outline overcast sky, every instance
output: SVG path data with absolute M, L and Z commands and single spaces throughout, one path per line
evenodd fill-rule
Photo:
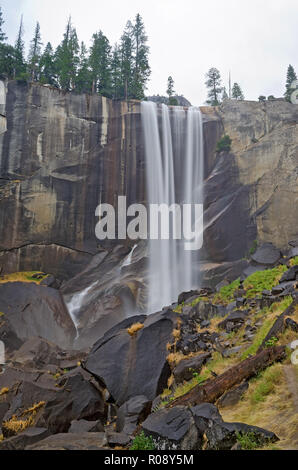
M 61 41 L 68 16 L 71 15 L 80 40 L 84 40 L 89 45 L 93 33 L 101 29 L 112 43 L 118 41 L 128 19 L 133 19 L 138 12 L 143 18 L 149 39 L 150 51 L 151 79 L 146 94 L 165 94 L 168 75 L 172 75 L 175 82 L 175 90 L 186 97 L 195 105 L 203 105 L 206 99 L 205 74 L 210 67 L 217 67 L 220 71 L 225 85 L 228 86 L 228 74 L 231 69 L 233 83 L 236 80 L 241 86 L 247 99 L 256 100 L 260 94 L 281 96 L 284 91 L 287 66 L 291 63 L 298 72 L 298 0 L 134 0 L 0 0 L 5 20 L 5 30 L 10 42 L 15 42 L 21 14 L 23 13 L 27 46 L 32 37 L 36 21 L 40 21 L 43 43 L 50 41 L 55 47 Z

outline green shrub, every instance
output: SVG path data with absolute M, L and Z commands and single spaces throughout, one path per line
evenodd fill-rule
M 232 140 L 231 139 L 228 135 L 225 135 L 217 142 L 216 151 L 219 153 L 223 151 L 229 152 L 231 149 Z
M 260 446 L 256 437 L 254 433 L 253 432 L 249 433 L 240 434 L 238 431 L 236 434 L 237 440 L 237 442 L 241 445 L 241 449 L 244 450 L 252 450 L 256 449 Z
M 155 447 L 154 442 L 152 436 L 146 437 L 143 431 L 138 435 L 136 436 L 130 448 L 130 450 L 155 450 Z
M 274 346 L 275 346 L 278 341 L 278 339 L 279 338 L 273 337 L 271 338 L 267 341 L 265 343 L 266 348 L 270 348 Z

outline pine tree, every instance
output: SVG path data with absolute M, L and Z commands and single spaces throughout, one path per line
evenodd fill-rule
M 111 61 L 111 47 L 107 38 L 101 31 L 93 35 L 93 43 L 91 47 L 89 63 L 90 63 L 92 86 L 92 93 L 97 92 L 102 95 L 107 96 L 111 96 L 111 67 L 110 69 Z
M 41 48 L 42 44 L 40 32 L 40 25 L 38 21 L 36 25 L 34 37 L 31 42 L 28 60 L 28 68 L 30 77 L 32 81 L 36 81 L 39 80 L 39 64 L 41 56 Z
M 39 68 L 40 78 L 39 78 L 41 83 L 48 84 L 53 86 L 57 86 L 57 81 L 55 61 L 55 57 L 53 48 L 50 42 L 48 42 L 44 51 L 40 59 Z
M 119 99 L 121 96 L 122 88 L 121 67 L 121 52 L 119 47 L 116 43 L 115 45 L 112 52 L 111 65 L 111 78 L 112 94 L 112 98 L 115 99 Z
M 173 96 L 175 92 L 174 89 L 174 81 L 172 77 L 170 76 L 168 77 L 167 88 L 167 94 L 169 97 L 169 99 Z
M 178 101 L 177 100 L 174 96 L 175 93 L 174 88 L 174 81 L 172 77 L 170 76 L 168 77 L 167 88 L 167 94 L 169 98 L 168 100 L 168 104 L 171 106 L 176 106 L 178 105 Z
M 286 91 L 284 95 L 286 100 L 286 101 L 291 102 L 291 96 L 294 90 L 292 87 L 292 83 L 296 80 L 297 80 L 297 76 L 295 72 L 294 67 L 291 65 L 288 66 L 287 74 L 286 87 Z
M 63 41 L 58 47 L 56 53 L 56 63 L 58 79 L 58 83 L 61 88 L 67 91 L 70 91 L 74 89 L 77 72 L 79 61 L 79 45 L 76 31 L 73 27 L 71 22 L 71 18 L 69 18 L 64 35 Z
M 8 39 L 7 38 L 5 34 L 2 29 L 5 22 L 3 18 L 3 15 L 1 5 L 0 7 L 0 43 L 1 43 Z
M 6 78 L 11 79 L 15 77 L 15 71 L 16 59 L 15 50 L 13 46 L 1 43 L 0 44 L 0 74 L 1 78 Z
M 133 37 L 135 53 L 134 64 L 134 68 L 132 86 L 132 94 L 133 98 L 138 99 L 143 99 L 147 81 L 148 81 L 151 72 L 148 59 L 149 52 L 149 48 L 147 45 L 148 38 L 145 32 L 144 24 L 140 14 L 137 14 L 133 28 Z
M 21 16 L 21 18 L 17 39 L 15 45 L 15 57 L 14 74 L 14 78 L 19 79 L 23 79 L 27 78 L 26 73 L 26 67 L 24 57 L 24 49 L 25 47 L 23 37 L 24 33 L 23 20 L 23 16 Z
M 241 89 L 241 88 L 238 83 L 234 83 L 232 90 L 232 98 L 238 100 L 244 100 L 244 95 Z
M 1 77 L 6 78 L 13 78 L 15 71 L 15 51 L 13 47 L 3 43 L 7 38 L 5 34 L 2 29 L 4 24 L 3 13 L 0 5 L 0 73 Z
M 226 87 L 223 87 L 222 97 L 222 101 L 229 99 L 228 93 L 227 92 Z
M 134 32 L 132 22 L 128 21 L 125 29 L 123 34 L 121 38 L 121 70 L 122 90 L 121 94 L 124 99 L 128 99 L 133 97 L 133 92 L 132 87 L 133 83 L 134 63 L 134 43 L 133 38 Z
M 77 77 L 76 78 L 76 84 L 75 88 L 78 93 L 87 93 L 91 92 L 91 72 L 89 66 L 89 60 L 87 48 L 84 42 L 81 43 L 80 52 L 80 59 Z
M 212 106 L 217 106 L 220 104 L 219 97 L 222 91 L 221 80 L 220 72 L 215 68 L 211 68 L 206 75 L 207 79 L 205 83 L 208 89 L 209 89 L 208 93 L 208 97 L 207 104 L 209 104 Z

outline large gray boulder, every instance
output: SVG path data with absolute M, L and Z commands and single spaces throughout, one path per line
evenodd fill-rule
M 76 332 L 74 325 L 70 317 L 67 309 L 60 294 L 56 289 L 40 286 L 34 283 L 26 283 L 17 282 L 0 284 L 0 311 L 5 314 L 0 321 L 7 319 L 12 330 L 19 339 L 23 341 L 29 338 L 40 336 L 66 349 L 72 347 Z
M 157 450 L 198 450 L 201 446 L 201 441 L 199 438 L 197 429 L 192 414 L 187 407 L 176 407 L 171 409 L 164 409 L 151 414 L 142 424 L 142 429 L 147 436 L 152 436 Z
M 3 427 L 3 423 L 8 421 L 14 416 L 22 420 L 24 411 L 29 418 L 30 416 L 30 409 L 38 404 L 37 412 L 32 415 L 33 419 L 33 425 L 38 427 L 47 428 L 51 433 L 68 432 L 71 425 L 74 420 L 99 420 L 104 423 L 107 415 L 107 411 L 102 392 L 91 375 L 80 369 L 64 375 L 61 380 L 51 377 L 51 383 L 43 384 L 35 382 L 40 374 L 40 370 L 35 373 L 24 372 L 23 378 L 20 373 L 18 382 L 15 382 L 16 378 L 12 372 L 6 378 L 11 380 L 5 383 L 9 388 L 9 392 L 0 400 L 6 405 L 5 414 L 1 413 L 3 433 L 6 437 L 10 437 L 14 435 L 14 431 L 9 428 Z
M 116 403 L 120 406 L 132 397 L 139 395 L 145 395 L 149 400 L 153 400 L 166 386 L 171 372 L 167 359 L 168 354 L 167 346 L 173 339 L 172 335 L 179 315 L 169 311 L 151 315 L 142 322 L 138 330 L 133 333 L 124 328 L 109 335 L 109 332 L 94 345 L 84 365 L 85 369 L 95 376 L 100 382 L 106 386 Z
M 116 427 L 117 432 L 123 432 L 129 435 L 133 434 L 137 428 L 138 425 L 150 414 L 152 402 L 148 400 L 146 396 L 137 396 L 132 398 L 121 406 L 118 410 L 117 414 L 117 418 Z
M 281 257 L 281 253 L 280 250 L 273 246 L 273 244 L 269 243 L 265 243 L 261 245 L 251 257 L 252 261 L 253 261 L 258 264 L 268 266 L 268 267 L 273 266 L 278 262 Z
M 195 372 L 199 373 L 204 365 L 211 356 L 211 353 L 203 353 L 189 359 L 182 360 L 174 369 L 173 372 L 174 377 L 177 384 L 182 383 L 180 382 L 191 380 L 193 377 L 193 373 Z

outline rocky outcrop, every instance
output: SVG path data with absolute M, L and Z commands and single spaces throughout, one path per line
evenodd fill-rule
M 291 239 L 297 237 L 296 211 L 298 194 L 297 190 L 298 186 L 298 106 L 290 103 L 279 101 L 269 101 L 265 103 L 247 102 L 239 103 L 227 100 L 218 111 L 222 120 L 224 131 L 232 138 L 232 152 L 237 170 L 239 182 L 248 192 L 248 213 L 250 217 L 246 221 L 246 228 L 249 228 L 249 219 L 256 225 L 256 238 L 263 242 L 270 242 L 279 248 L 284 248 Z M 230 158 L 227 154 L 221 158 Z
M 56 274 L 62 279 L 70 277 L 79 272 L 99 249 L 99 243 L 95 236 L 95 210 L 100 202 L 115 203 L 117 195 L 127 195 L 128 203 L 144 201 L 144 163 L 143 159 L 140 105 L 136 102 L 114 102 L 98 95 L 78 95 L 66 93 L 47 86 L 10 82 L 1 88 L 2 105 L 7 123 L 7 131 L 3 128 L 0 137 L 0 238 L 1 265 L 7 271 L 22 271 L 40 269 Z
M 274 433 L 254 426 L 250 426 L 242 423 L 225 423 L 217 409 L 214 405 L 207 403 L 191 408 L 179 406 L 169 410 L 164 409 L 150 415 L 142 425 L 143 430 L 147 436 L 152 436 L 157 450 L 199 450 L 203 448 L 206 450 L 231 450 L 241 436 L 246 435 L 252 436 L 259 447 L 263 445 L 278 441 L 278 437 Z
M 73 341 L 76 335 L 75 328 L 63 301 L 61 294 L 57 290 L 50 288 L 37 285 L 33 283 L 9 282 L 0 284 L 0 310 L 2 313 L 0 328 L 0 336 L 3 328 L 5 332 L 8 324 L 10 335 L 15 335 L 19 340 L 24 341 L 29 338 L 39 336 L 54 342 L 62 347 L 67 348 L 73 345 Z

